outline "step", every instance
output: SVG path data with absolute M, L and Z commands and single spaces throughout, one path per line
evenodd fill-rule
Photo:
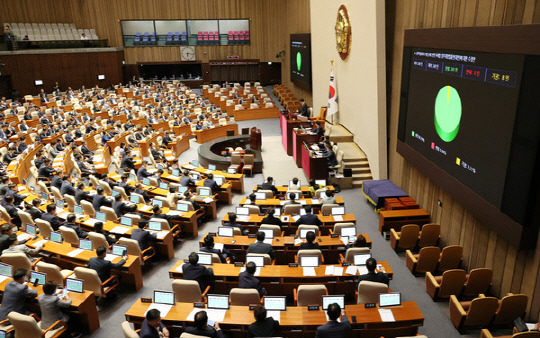
M 352 170 L 353 176 L 356 174 L 370 174 L 371 176 L 371 172 L 369 166 L 367 167 L 353 168 L 349 168 Z
M 352 184 L 353 188 L 361 188 L 363 186 L 363 182 L 367 180 L 361 179 L 353 179 L 353 180 Z
M 343 162 L 344 166 L 348 168 L 369 168 L 369 163 L 367 160 L 357 161 L 348 161 L 344 159 Z

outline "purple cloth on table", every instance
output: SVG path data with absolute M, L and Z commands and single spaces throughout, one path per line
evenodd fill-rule
M 385 198 L 400 197 L 404 197 L 409 195 L 398 187 L 390 180 L 372 180 L 370 181 L 363 181 L 363 193 L 367 196 L 376 204 L 376 208 L 380 208 L 384 206 L 384 202 Z

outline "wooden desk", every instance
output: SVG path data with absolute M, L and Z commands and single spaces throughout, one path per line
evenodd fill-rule
M 254 203 L 260 207 L 261 211 L 265 210 L 270 207 L 278 207 L 282 209 L 282 214 L 284 208 L 283 203 L 288 200 L 282 200 L 275 198 L 270 199 L 262 200 L 256 200 Z M 320 210 L 322 206 L 318 199 L 308 198 L 302 198 L 296 201 L 300 202 L 302 207 L 305 205 L 310 205 L 313 209 L 314 214 Z M 335 196 L 336 204 L 340 205 L 344 205 L 344 199 L 340 196 Z M 238 203 L 242 206 L 245 205 L 248 199 L 245 197 Z
M 200 144 L 210 141 L 214 139 L 227 136 L 227 131 L 233 131 L 234 135 L 238 135 L 238 124 L 225 124 L 227 125 L 222 125 L 207 129 L 199 130 L 194 132 L 197 138 L 197 142 Z
M 227 110 L 227 114 L 234 117 L 235 121 L 242 121 L 251 120 L 264 119 L 279 118 L 279 107 L 269 107 L 251 108 L 239 110 L 234 110 L 234 106 L 228 106 L 233 108 Z M 261 106 L 265 103 L 260 103 Z
M 345 313 L 353 329 L 350 337 L 363 337 L 369 333 L 380 333 L 369 337 L 379 337 L 384 335 L 384 330 L 399 327 L 408 328 L 408 334 L 415 335 L 419 326 L 423 325 L 424 317 L 416 303 L 412 301 L 408 302 L 402 302 L 401 306 L 390 307 L 396 322 L 383 322 L 380 316 L 378 307 L 366 309 L 363 304 L 345 305 Z M 290 333 L 296 337 L 313 337 L 317 327 L 327 322 L 325 311 L 308 311 L 307 307 L 297 307 L 293 306 L 282 312 L 280 320 L 281 336 L 288 337 Z M 247 337 L 247 327 L 254 321 L 253 312 L 248 306 L 232 306 L 227 311 L 223 321 L 219 323 L 220 328 L 235 337 Z M 161 321 L 171 330 L 173 325 L 184 327 L 194 325 L 186 319 L 194 309 L 193 303 L 176 303 Z M 125 313 L 126 320 L 132 323 L 138 328 L 142 323 L 150 303 L 142 303 L 139 298 Z M 352 316 L 356 316 L 357 323 L 352 323 Z M 173 333 L 180 335 L 180 331 Z
M 359 274 L 353 275 L 345 274 L 345 267 L 344 267 L 342 276 L 325 275 L 326 267 L 331 266 L 341 267 L 341 265 L 327 264 L 315 268 L 316 276 L 304 276 L 302 267 L 290 267 L 287 265 L 269 265 L 261 268 L 260 275 L 257 277 L 263 286 L 267 289 L 268 295 L 280 295 L 292 297 L 294 288 L 304 284 L 325 284 L 329 294 L 345 294 L 352 302 L 358 283 L 353 278 Z M 211 265 L 216 279 L 211 293 L 225 294 L 229 294 L 230 289 L 238 286 L 238 277 L 240 273 L 241 267 L 237 267 L 233 264 L 216 264 Z M 182 270 L 183 260 L 179 260 L 169 271 L 170 278 L 177 279 L 182 279 L 183 275 Z M 383 266 L 389 277 L 392 278 L 393 272 L 387 262 L 383 261 L 377 263 Z
M 226 180 L 232 182 L 232 190 L 237 191 L 244 194 L 244 185 L 243 174 L 239 173 L 235 174 L 230 174 L 226 172 L 216 170 L 214 171 L 210 171 L 206 168 L 200 166 L 195 168 L 190 164 L 183 164 L 181 169 L 193 170 L 204 175 L 211 173 L 215 176 L 217 175 L 224 176 Z M 178 182 L 179 182 L 179 178 L 176 178 Z M 171 177 L 174 178 L 174 176 Z
M 100 326 L 99 318 L 97 310 L 96 298 L 93 292 L 85 290 L 84 293 L 68 292 L 67 296 L 73 300 L 70 307 L 70 316 L 76 316 L 83 325 L 86 326 L 91 334 L 97 330 Z M 43 287 L 41 286 L 34 287 L 32 283 L 25 283 L 29 288 L 37 290 L 38 295 L 43 294 Z M 0 283 L 0 292 L 3 296 L 7 283 L 13 279 L 9 278 Z M 37 298 L 35 300 L 37 303 Z M 37 307 L 38 311 L 39 307 Z
M 180 223 L 184 225 L 183 232 L 192 233 L 192 238 L 196 238 L 198 235 L 198 218 L 202 216 L 202 213 L 198 213 L 194 211 L 189 211 L 187 212 L 181 212 L 179 224 Z M 151 217 L 153 214 L 151 206 L 141 203 L 137 205 L 137 212 L 141 213 L 147 217 Z M 171 210 L 167 207 L 163 207 L 161 211 L 165 214 Z
M 292 139 L 293 129 L 302 126 L 307 127 L 311 125 L 311 122 L 307 121 L 292 120 L 287 118 L 287 115 L 282 113 L 280 116 L 280 124 L 282 136 L 282 143 L 287 154 L 287 155 L 292 156 L 293 154 L 293 144 Z
M 325 157 L 320 157 L 312 156 L 307 148 L 304 142 L 301 148 L 302 166 L 307 177 L 314 180 L 321 179 L 328 179 L 328 159 Z
M 396 231 L 400 231 L 402 226 L 408 224 L 417 224 L 421 226 L 425 224 L 430 222 L 430 214 L 426 210 L 422 209 L 406 209 L 404 210 L 384 210 L 379 213 L 379 231 L 381 232 L 388 231 L 392 228 L 396 230 Z
M 190 148 L 189 137 L 187 135 L 183 137 L 181 136 L 177 136 L 177 139 L 169 144 L 169 148 L 173 151 L 175 158 L 178 158 L 182 153 Z
M 302 148 L 303 142 L 310 144 L 318 142 L 320 138 L 317 134 L 312 134 L 309 132 L 298 130 L 293 130 L 292 136 L 293 140 L 292 139 L 293 147 L 293 157 L 297 165 L 300 169 L 302 166 Z
M 230 205 L 232 204 L 232 184 L 228 182 L 224 182 L 220 187 L 220 189 L 218 192 L 219 200 L 217 201 Z M 204 185 L 205 179 L 200 179 L 196 184 L 197 187 L 203 187 Z

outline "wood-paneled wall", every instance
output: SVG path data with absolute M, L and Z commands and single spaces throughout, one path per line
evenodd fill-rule
M 410 29 L 479 26 L 514 25 L 540 23 L 540 0 L 386 0 L 394 3 L 386 8 L 396 12 L 386 14 L 388 18 L 392 18 L 392 22 L 388 24 L 393 30 L 393 48 L 388 52 L 393 54 L 388 59 L 387 69 L 391 72 L 390 91 L 389 160 L 390 178 L 419 202 L 422 207 L 431 212 L 433 221 L 442 224 L 442 245 L 460 244 L 464 246 L 464 263 L 466 268 L 489 267 L 494 271 L 492 292 L 501 297 L 509 292 L 529 295 L 528 314 L 529 320 L 537 320 L 540 312 L 540 241 L 536 250 L 522 251 L 508 245 L 507 241 L 489 229 L 488 225 L 480 223 L 466 206 L 455 200 L 424 176 L 410 163 L 402 158 L 396 151 L 396 145 L 401 79 L 401 66 L 403 49 L 404 29 Z M 438 205 L 439 200 L 443 205 Z

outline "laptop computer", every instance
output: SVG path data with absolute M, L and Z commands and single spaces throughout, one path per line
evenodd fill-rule
M 234 235 L 234 229 L 233 227 L 219 226 L 218 229 L 218 236 L 223 237 L 233 237 Z
M 62 236 L 60 232 L 54 232 L 54 231 L 50 233 L 50 240 L 53 242 L 61 244 L 62 242 Z
M 79 239 L 79 248 L 85 250 L 87 250 L 91 251 L 92 249 L 92 241 L 90 240 L 83 239 Z
M 83 293 L 84 280 L 72 278 L 67 277 L 69 278 L 66 278 L 66 290 L 70 292 Z
M 130 202 L 138 204 L 139 202 L 140 204 L 140 200 L 139 196 L 132 195 L 131 197 L 130 195 Z
M 301 239 L 305 239 L 306 237 L 308 232 L 315 232 L 315 233 L 317 232 L 313 230 L 315 229 L 300 229 L 299 232 L 299 236 Z
M 83 215 L 83 211 L 82 206 L 74 206 L 74 213 L 77 215 Z
M 127 246 L 123 245 L 115 244 L 113 244 L 111 253 L 114 255 L 121 256 L 125 256 L 127 253 Z
M 367 258 L 368 259 L 372 257 L 372 254 L 370 253 L 367 254 L 355 254 L 353 257 L 353 261 L 355 266 L 361 266 L 366 265 Z
M 236 207 L 236 214 L 240 216 L 248 216 L 249 214 L 249 208 L 245 207 Z
M 174 292 L 170 291 L 162 291 L 154 290 L 154 303 L 161 304 L 170 305 L 174 305 L 175 303 L 175 296 Z
M 186 212 L 188 211 L 189 206 L 186 204 L 180 203 L 178 204 L 177 205 L 177 211 Z
M 254 195 L 255 193 L 256 200 L 266 200 L 266 193 L 262 192 L 255 192 Z
M 218 186 L 219 186 L 223 185 L 224 181 L 224 178 L 222 177 L 214 177 L 214 180 Z
M 259 227 L 258 232 L 262 232 L 265 233 L 265 239 L 273 239 L 274 235 L 274 231 L 271 229 L 260 229 Z
M 211 196 L 211 189 L 207 188 L 206 189 L 204 188 L 199 188 L 199 195 L 202 196 L 206 197 Z
M 103 212 L 96 212 L 95 214 L 95 218 L 100 221 L 105 222 L 106 222 L 106 214 Z
M 389 293 L 383 293 L 379 294 L 379 307 L 400 306 L 401 304 L 401 293 L 397 292 L 393 292 Z
M 332 215 L 344 215 L 345 213 L 345 208 L 344 206 L 341 206 L 337 207 L 332 207 L 331 212 Z
M 121 217 L 120 220 L 120 224 L 126 226 L 130 226 L 131 228 L 132 224 L 132 219 L 128 217 Z
M 212 265 L 212 254 L 208 253 L 198 253 L 198 259 L 199 257 L 198 263 L 204 265 Z
M 0 263 L 0 275 L 8 277 L 13 277 L 13 268 L 11 265 L 3 263 Z
M 160 231 L 162 230 L 162 226 L 161 222 L 155 221 L 149 221 L 148 224 L 148 229 L 154 231 Z
M 318 267 L 319 265 L 319 256 L 301 256 L 300 259 L 300 266 L 303 267 Z
M 208 166 L 208 170 L 216 171 L 214 170 L 216 170 L 216 166 L 212 164 L 209 164 Z
M 246 264 L 250 262 L 254 262 L 257 268 L 262 267 L 264 267 L 264 257 L 262 256 L 246 256 Z
M 31 271 L 30 278 L 30 282 L 34 283 L 37 285 L 44 285 L 46 281 L 46 274 L 41 272 Z
M 159 188 L 161 189 L 168 190 L 169 188 L 168 184 L 164 182 L 162 182 L 159 184 Z
M 286 311 L 286 296 L 264 296 L 263 298 L 263 302 L 264 306 L 267 311 Z
M 356 227 L 345 227 L 341 228 L 341 237 L 354 237 L 357 235 L 356 231 L 357 231 Z
M 227 295 L 207 294 L 207 308 L 210 309 L 221 309 L 221 310 L 225 309 L 229 309 L 229 296 Z
M 162 200 L 152 199 L 152 206 L 156 206 L 156 205 L 160 207 L 161 209 L 163 206 L 163 202 Z
M 324 311 L 328 310 L 329 305 L 336 303 L 340 306 L 341 309 L 344 309 L 345 305 L 345 296 L 343 295 L 323 295 L 322 298 L 322 308 Z
M 27 233 L 32 236 L 35 236 L 36 234 L 36 226 L 30 225 L 27 224 L 26 229 L 26 233 Z

